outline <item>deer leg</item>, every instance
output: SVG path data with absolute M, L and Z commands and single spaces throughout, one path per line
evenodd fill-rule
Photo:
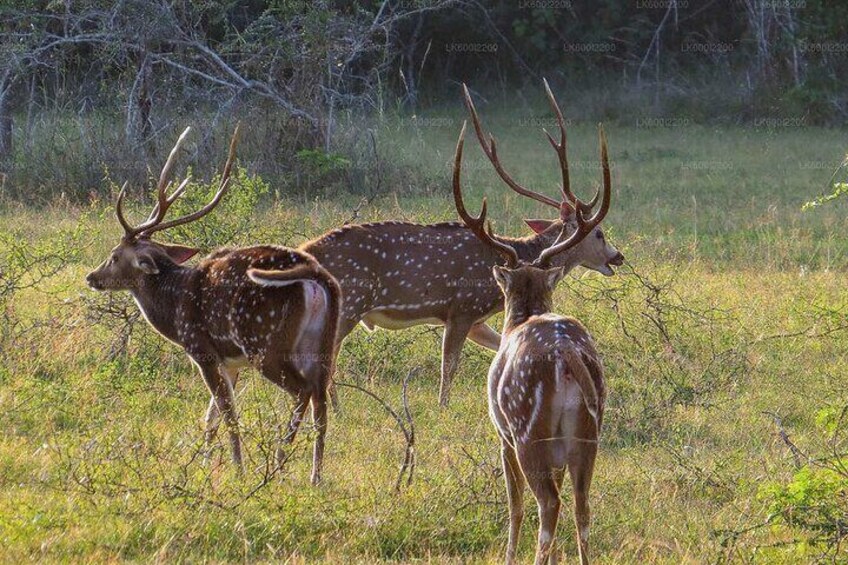
M 205 424 L 205 441 L 207 449 L 211 449 L 211 444 L 216 438 L 220 422 L 220 412 L 214 395 L 212 395 L 204 418 Z M 221 371 L 224 377 L 228 379 L 234 390 L 240 373 L 236 370 L 230 370 L 222 369 Z
M 562 494 L 562 486 L 566 470 L 563 466 L 563 468 L 552 467 L 552 474 L 557 489 L 557 493 Z M 556 565 L 561 550 L 554 547 L 551 553 L 550 562 L 552 565 Z
M 333 354 L 337 357 L 342 342 L 356 326 L 359 320 L 341 319 L 338 326 L 336 342 L 336 349 Z M 336 415 L 341 415 L 342 410 L 339 402 L 337 388 L 335 384 L 335 380 L 331 379 L 328 386 L 328 392 L 333 410 Z
M 509 506 L 509 516 L 510 522 L 508 543 L 506 555 L 506 565 L 514 565 L 517 544 L 524 515 L 523 504 L 523 490 L 526 483 L 513 447 L 506 442 L 502 440 L 501 452 Z
M 291 395 L 294 399 L 294 406 L 284 435 L 278 423 L 277 447 L 275 451 L 275 462 L 278 470 L 282 468 L 286 458 L 286 453 L 284 447 L 293 443 L 295 439 L 310 399 L 310 394 L 308 386 L 308 381 L 300 369 L 293 364 L 286 354 L 266 357 L 260 370 L 263 377 Z
M 470 322 L 457 320 L 447 320 L 443 336 L 442 353 L 441 378 L 439 400 L 440 406 L 445 407 L 448 405 L 453 377 L 458 365 L 461 355 L 462 347 L 472 325 Z
M 537 500 L 540 524 L 535 561 L 536 565 L 543 565 L 557 560 L 554 551 L 556 528 L 561 504 L 559 496 L 553 477 L 549 473 L 546 479 L 535 481 L 527 480 Z
M 328 386 L 328 393 L 333 410 L 337 416 L 341 415 L 341 410 L 340 402 L 338 396 L 338 391 L 334 380 L 331 380 Z
M 518 446 L 518 456 L 528 484 L 537 502 L 540 523 L 537 544 L 535 563 L 541 565 L 557 561 L 554 553 L 556 529 L 561 504 L 560 499 L 560 493 L 557 483 L 558 473 L 556 468 L 550 464 L 549 455 L 543 445 L 538 443 L 531 446 Z
M 312 396 L 312 411 L 314 424 L 317 431 L 317 435 L 314 446 L 313 461 L 313 468 L 311 480 L 312 485 L 316 485 L 320 483 L 322 469 L 325 437 L 327 426 L 327 412 L 326 391 L 322 389 L 318 389 Z
M 494 351 L 498 351 L 501 340 L 501 335 L 485 323 L 481 322 L 472 326 L 468 335 L 468 338 L 475 343 L 481 346 Z
M 208 455 L 217 434 L 219 423 L 220 412 L 214 395 L 212 395 L 204 418 L 205 424 L 205 443 Z
M 240 436 L 238 426 L 238 420 L 235 408 L 235 400 L 232 382 L 214 367 L 201 366 L 201 373 L 212 395 L 218 413 L 223 414 L 228 430 L 233 461 L 239 470 L 243 470 Z
M 294 441 L 303 419 L 304 414 L 309 404 L 310 396 L 308 392 L 300 391 L 295 397 L 295 404 L 292 415 L 287 427 L 286 433 L 276 451 L 276 462 L 278 469 L 282 468 L 286 457 L 283 446 L 290 446 Z
M 588 565 L 588 544 L 590 521 L 590 509 L 588 499 L 588 493 L 592 478 L 596 451 L 596 445 L 586 444 L 581 457 L 576 457 L 569 465 L 569 471 L 572 484 L 574 499 L 574 517 L 581 565 Z

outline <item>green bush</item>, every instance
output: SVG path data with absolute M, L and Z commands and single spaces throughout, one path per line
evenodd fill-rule
M 801 550 L 837 552 L 840 544 L 848 538 L 848 457 L 844 455 L 846 440 L 841 436 L 848 407 L 842 409 L 826 408 L 819 411 L 816 420 L 818 431 L 829 440 L 827 453 L 809 459 L 787 482 L 771 481 L 761 486 L 757 497 L 767 505 L 771 523 L 788 527 L 794 535 L 794 545 L 799 545 Z

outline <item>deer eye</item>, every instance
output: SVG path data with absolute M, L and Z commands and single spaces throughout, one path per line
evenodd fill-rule
M 596 237 L 601 240 L 605 239 L 603 233 L 600 231 L 598 231 Z

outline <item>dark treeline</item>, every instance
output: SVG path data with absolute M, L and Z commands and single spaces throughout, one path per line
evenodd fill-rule
M 252 158 L 260 172 L 276 176 L 289 169 L 294 156 L 305 151 L 311 167 L 334 168 L 333 154 L 350 159 L 355 148 L 368 148 L 362 127 L 350 127 L 351 120 L 391 112 L 419 112 L 457 99 L 458 82 L 498 86 L 488 91 L 507 94 L 546 77 L 556 86 L 574 92 L 601 88 L 621 106 L 660 116 L 685 115 L 692 120 L 743 123 L 757 117 L 793 117 L 807 124 L 841 125 L 848 110 L 848 91 L 842 78 L 848 71 L 848 4 L 811 0 L 639 0 L 622 1 L 522 0 L 501 3 L 478 0 L 396 0 L 357 2 L 263 0 L 216 2 L 209 0 L 1 1 L 0 6 L 0 169 L 3 194 L 21 196 L 23 188 L 53 187 L 43 197 L 69 191 L 78 197 L 102 185 L 104 168 L 114 177 L 140 179 L 184 122 L 203 125 L 206 133 L 196 151 L 194 163 L 213 163 L 226 137 L 225 128 L 237 117 L 259 123 L 243 155 Z M 609 106 L 598 109 L 602 119 L 617 119 Z

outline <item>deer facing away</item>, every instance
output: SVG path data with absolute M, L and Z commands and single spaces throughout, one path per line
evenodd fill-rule
M 494 278 L 506 298 L 505 316 L 500 346 L 488 374 L 489 413 L 501 440 L 502 461 L 508 494 L 510 522 L 506 561 L 513 564 L 523 515 L 523 492 L 525 484 L 529 486 L 537 502 L 540 521 L 535 562 L 539 564 L 556 561 L 555 535 L 560 507 L 560 493 L 566 469 L 572 482 L 577 541 L 581 563 L 588 564 L 588 540 L 590 520 L 588 492 L 592 478 L 605 399 L 603 368 L 591 337 L 577 320 L 551 313 L 553 291 L 564 274 L 564 267 L 552 266 L 555 257 L 573 247 L 590 234 L 607 214 L 610 202 L 610 178 L 606 141 L 600 130 L 601 159 L 603 170 L 603 197 L 598 211 L 586 220 L 589 205 L 576 207 L 577 229 L 568 236 L 564 228 L 556 241 L 531 260 L 523 259 L 510 244 L 484 228 L 486 210 L 485 199 L 479 217 L 469 216 L 461 200 L 460 174 L 465 124 L 455 154 L 453 185 L 456 208 L 461 218 L 480 240 L 506 260 L 506 265 L 493 267 Z
M 466 337 L 484 347 L 498 351 L 501 336 L 484 322 L 504 308 L 504 297 L 492 279 L 491 269 L 500 259 L 498 253 L 480 241 L 461 222 L 426 225 L 392 221 L 341 227 L 299 247 L 311 254 L 338 279 L 345 297 L 340 321 L 339 341 L 343 340 L 359 322 L 370 330 L 375 328 L 400 329 L 422 324 L 444 325 L 441 372 L 440 405 L 448 405 L 452 381 Z M 579 201 L 570 188 L 564 118 L 546 81 L 546 94 L 557 119 L 561 137 L 559 143 L 547 136 L 558 157 L 562 178 L 562 199 L 558 201 L 521 186 L 508 174 L 500 163 L 494 138 L 486 139 L 468 90 L 464 88 L 465 99 L 481 147 L 504 182 L 515 191 L 557 209 L 559 213 L 556 220 L 526 220 L 535 234 L 522 238 L 495 237 L 512 247 L 521 260 L 532 261 L 546 248 L 553 244 L 564 228 L 570 231 L 577 230 L 578 211 L 584 213 L 596 203 L 597 197 L 587 204 Z M 590 234 L 556 256 L 552 263 L 568 271 L 578 265 L 612 276 L 614 267 L 623 264 L 624 256 L 607 241 L 600 227 L 595 227 Z
M 311 404 L 317 435 L 314 445 L 312 483 L 320 481 L 327 421 L 326 390 L 332 374 L 341 294 L 337 282 L 314 258 L 304 252 L 277 246 L 259 246 L 236 249 L 218 249 L 192 268 L 183 264 L 200 250 L 151 240 L 152 234 L 199 219 L 214 209 L 228 188 L 238 135 L 236 128 L 218 192 L 206 206 L 190 215 L 163 222 L 168 209 L 186 188 L 187 178 L 168 196 L 169 178 L 180 147 L 189 132 L 187 128 L 175 145 L 161 173 L 157 188 L 157 203 L 147 220 L 134 228 L 124 218 L 122 203 L 127 184 L 123 186 L 116 205 L 117 218 L 125 231 L 121 241 L 100 266 L 86 277 L 90 287 L 96 290 L 130 292 L 148 322 L 167 339 L 182 347 L 200 372 L 212 396 L 206 415 L 206 443 L 215 438 L 221 413 L 227 425 L 233 460 L 240 469 L 242 465 L 241 445 L 233 390 L 239 369 L 249 365 L 295 398 L 295 407 L 283 443 L 293 442 L 306 408 Z M 283 455 L 281 446 L 277 450 L 278 464 L 282 464 Z

